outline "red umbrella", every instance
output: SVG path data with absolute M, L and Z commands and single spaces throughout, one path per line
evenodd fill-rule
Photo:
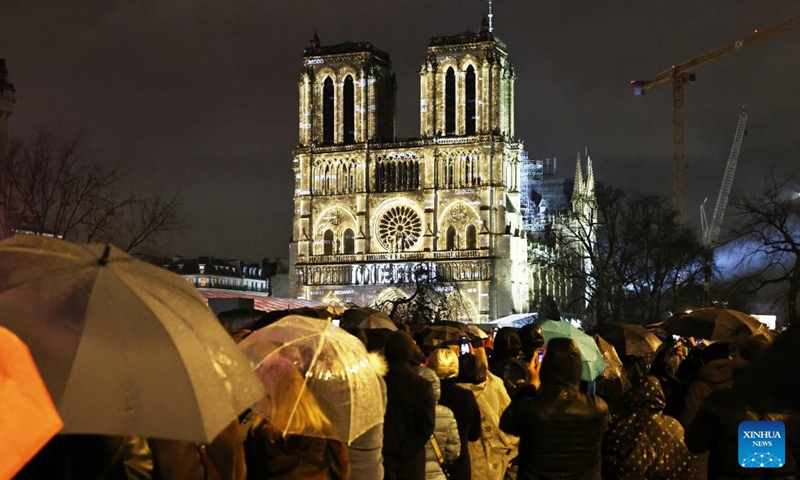
M 63 428 L 63 423 L 58 413 L 28 348 L 13 332 L 0 326 L 0 453 L 0 479 L 11 479 L 49 440 Z

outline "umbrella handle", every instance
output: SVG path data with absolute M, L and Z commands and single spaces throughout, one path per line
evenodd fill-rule
M 201 461 L 206 472 L 207 473 L 206 478 L 208 480 L 222 480 L 218 470 L 209 455 L 205 444 L 197 444 L 197 450 L 200 455 Z

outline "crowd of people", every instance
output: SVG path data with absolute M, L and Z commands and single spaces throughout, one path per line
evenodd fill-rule
M 17 475 L 16 479 L 213 480 L 319 479 L 324 480 L 512 480 L 559 479 L 609 480 L 616 479 L 800 479 L 800 420 L 792 414 L 758 411 L 737 395 L 733 387 L 738 377 L 771 346 L 771 336 L 755 335 L 732 342 L 708 342 L 668 338 L 654 355 L 622 357 L 622 375 L 587 382 L 581 379 L 583 357 L 571 338 L 554 338 L 546 343 L 540 329 L 533 324 L 492 332 L 492 343 L 473 336 L 466 351 L 456 340 L 432 344 L 402 328 L 377 339 L 361 328 L 345 328 L 362 342 L 370 366 L 381 385 L 382 398 L 373 399 L 383 407 L 385 420 L 349 443 L 336 439 L 315 398 L 302 388 L 302 375 L 292 362 L 276 362 L 257 374 L 277 392 L 258 412 L 245 412 L 208 445 L 178 440 L 88 435 L 58 435 Z M 738 425 L 743 420 L 780 420 L 786 427 L 786 452 L 782 467 L 770 469 L 742 468 L 737 457 Z M 238 331 L 233 338 L 240 342 L 250 332 Z M 285 434 L 290 423 L 300 433 Z

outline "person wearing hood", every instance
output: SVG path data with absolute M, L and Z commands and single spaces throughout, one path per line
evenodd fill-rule
M 663 414 L 666 403 L 665 396 L 658 379 L 652 375 L 636 382 L 623 396 L 623 401 L 626 412 L 613 421 L 603 441 L 603 479 L 635 480 L 640 479 L 657 480 L 686 479 L 690 478 L 692 458 L 684 442 L 684 429 L 676 419 Z
M 578 480 L 601 480 L 601 443 L 609 422 L 609 408 L 602 398 L 583 394 L 579 389 L 582 369 L 581 356 L 576 343 L 571 338 L 553 338 L 547 343 L 545 355 L 540 367 L 537 355 L 531 365 L 532 384 L 518 392 L 500 418 L 500 428 L 505 432 L 520 438 L 518 480 L 533 480 L 555 478 Z
M 529 384 L 531 380 L 528 365 L 524 360 L 523 344 L 518 329 L 513 327 L 503 327 L 496 334 L 493 344 L 493 351 L 488 363 L 490 372 L 503 380 L 504 386 L 509 395 L 512 399 L 518 390 Z
M 385 474 L 383 464 L 382 450 L 384 437 L 384 424 L 381 422 L 360 435 L 347 446 L 350 462 L 350 478 L 362 480 L 383 480 Z M 384 378 L 387 373 L 388 367 L 385 359 L 380 353 L 367 351 L 368 365 L 375 373 L 379 380 L 381 388 L 381 407 L 385 417 L 387 399 L 386 392 L 386 384 Z M 352 327 L 346 330 L 357 338 L 368 348 L 368 338 L 364 328 Z
M 678 419 L 685 428 L 692 422 L 697 413 L 702 407 L 706 398 L 712 393 L 732 386 L 734 365 L 732 356 L 730 354 L 730 343 L 724 342 L 716 342 L 702 349 L 700 353 L 701 365 L 696 377 L 689 385 L 686 396 L 684 407 Z
M 459 371 L 459 357 L 454 351 L 448 348 L 437 348 L 432 351 L 427 360 L 427 366 L 435 371 L 440 380 L 441 390 L 440 404 L 449 407 L 453 412 L 457 423 L 461 447 L 459 457 L 449 468 L 452 480 L 472 480 L 469 444 L 476 441 L 480 438 L 481 416 L 477 402 L 472 392 L 457 386 L 457 379 Z
M 459 456 L 461 448 L 457 425 L 453 412 L 447 407 L 437 403 L 435 407 L 435 427 L 434 434 L 446 466 L 453 463 Z M 434 449 L 432 442 L 427 442 L 426 447 L 426 480 L 445 480 L 446 478 Z M 429 382 L 433 389 L 434 397 L 438 403 L 441 393 L 440 381 L 434 370 L 421 365 L 414 368 L 420 376 Z
M 510 398 L 500 378 L 488 371 L 486 359 L 482 348 L 476 347 L 473 354 L 467 354 L 459 356 L 459 365 L 458 386 L 474 393 L 480 412 L 481 435 L 478 441 L 469 443 L 472 476 L 476 479 L 489 480 L 502 480 L 506 474 L 511 462 L 518 454 L 518 438 L 507 434 L 499 428 L 500 416 L 511 402 Z
M 386 480 L 423 480 L 425 476 L 425 446 L 429 441 L 435 427 L 435 407 L 436 403 L 430 383 L 416 373 L 412 367 L 420 364 L 423 359 L 421 352 L 409 334 L 403 331 L 394 331 L 387 337 L 384 347 L 384 355 L 388 364 L 388 371 L 385 377 L 387 396 L 386 412 L 384 420 L 383 462 Z

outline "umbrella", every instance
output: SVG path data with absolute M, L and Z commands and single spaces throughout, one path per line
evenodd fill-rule
M 250 329 L 266 312 L 256 309 L 240 308 L 231 310 L 223 311 L 217 314 L 217 317 L 220 322 L 226 329 L 231 334 L 241 329 Z
M 600 331 L 603 338 L 614 346 L 618 352 L 624 355 L 654 355 L 663 342 L 652 332 L 640 325 L 624 323 L 620 323 L 611 325 Z
M 433 324 L 425 326 L 422 333 L 425 345 L 436 346 L 442 343 L 450 341 L 455 341 L 459 340 L 461 336 L 465 336 L 469 333 L 463 324 L 456 325 L 439 323 L 441 324 Z
M 740 340 L 742 336 L 748 336 L 759 333 L 768 333 L 768 328 L 754 317 L 735 310 L 715 307 L 711 307 L 695 310 L 669 318 L 663 322 L 662 327 L 668 333 L 685 337 L 694 337 L 717 341 L 733 341 Z
M 374 426 L 383 422 L 384 412 L 380 400 L 382 396 L 379 378 L 371 366 L 366 348 L 356 337 L 328 322 L 321 322 L 317 319 L 293 315 L 282 319 L 249 335 L 239 345 L 266 387 L 266 396 L 253 406 L 254 410 L 269 421 L 285 435 L 294 434 L 337 439 L 349 443 Z M 320 424 L 318 416 L 309 413 L 322 410 L 326 419 Z
M 64 422 L 63 433 L 80 433 L 155 437 L 210 442 L 233 420 L 263 395 L 263 388 L 248 363 L 195 288 L 180 276 L 165 269 L 136 259 L 108 244 L 77 244 L 40 236 L 22 236 L 0 241 L 0 307 L 13 307 L 21 313 L 0 317 L 0 324 L 15 332 L 29 347 Z
M 606 367 L 600 376 L 609 380 L 615 380 L 624 381 L 624 367 L 620 358 L 614 346 L 608 342 L 599 335 L 595 334 L 593 338 L 600 352 L 606 366 Z
M 591 381 L 598 377 L 606 369 L 606 365 L 595 341 L 593 338 L 567 322 L 548 320 L 537 322 L 541 326 L 545 342 L 549 342 L 551 338 L 565 337 L 573 339 L 578 347 L 581 354 L 583 367 L 581 379 L 587 381 Z
M 343 318 L 347 326 L 368 329 L 384 328 L 394 331 L 398 329 L 388 314 L 382 311 L 366 307 L 360 307 L 356 308 L 351 308 L 345 311 Z
M 258 330 L 271 324 L 286 316 L 297 315 L 313 318 L 320 320 L 330 321 L 334 315 L 328 310 L 327 306 L 323 306 L 319 307 L 302 307 L 286 310 L 276 310 L 267 312 L 258 319 L 250 328 L 254 330 Z
M 467 327 L 470 334 L 480 339 L 485 339 L 489 337 L 488 333 L 476 325 L 472 324 L 468 324 Z
M 12 478 L 52 437 L 62 429 L 63 423 L 55 407 L 27 346 L 10 330 L 0 327 L 0 452 L 0 479 Z M 0 313 L 0 317 L 6 317 L 6 311 Z

